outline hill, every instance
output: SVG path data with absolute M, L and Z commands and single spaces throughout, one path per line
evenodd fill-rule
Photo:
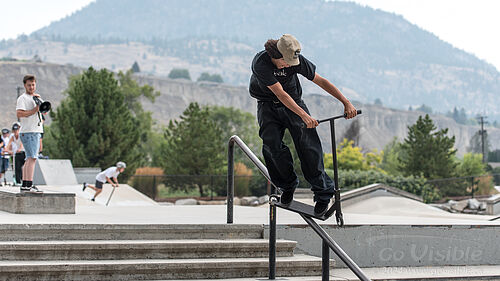
M 161 93 L 154 104 L 147 101 L 143 101 L 144 108 L 152 112 L 159 125 L 166 125 L 170 119 L 177 118 L 190 102 L 196 101 L 204 105 L 213 105 L 232 106 L 254 114 L 256 113 L 256 101 L 249 96 L 248 91 L 245 87 L 228 85 L 224 84 L 192 82 L 184 80 L 174 80 L 160 77 L 140 76 L 134 78 L 141 84 L 149 84 Z M 64 97 L 63 93 L 67 87 L 69 76 L 80 73 L 83 69 L 72 66 L 30 62 L 0 62 L 0 94 L 4 102 L 0 104 L 0 126 L 4 127 L 9 126 L 15 121 L 15 110 L 16 86 L 22 86 L 22 78 L 25 73 L 34 73 L 38 78 L 38 89 L 44 99 L 50 101 L 56 107 Z M 414 124 L 421 112 L 397 110 L 370 104 L 364 104 L 356 102 L 357 107 L 363 109 L 363 114 L 358 117 L 360 121 L 360 146 L 367 150 L 375 148 L 382 149 L 393 137 L 397 137 L 401 140 L 407 135 L 407 125 Z M 456 146 L 459 150 L 459 154 L 464 154 L 473 134 L 480 129 L 476 126 L 466 126 L 458 124 L 452 119 L 438 115 L 431 115 L 432 118 L 439 128 L 449 128 L 450 135 L 456 135 Z M 321 119 L 341 113 L 343 109 L 340 103 L 333 98 L 328 96 L 312 94 L 304 97 L 313 117 Z M 322 125 L 319 130 L 325 151 L 331 151 L 329 125 Z M 492 149 L 500 149 L 500 129 L 488 128 Z M 336 122 L 338 140 L 343 137 L 347 128 L 352 121 L 340 120 Z
M 204 71 L 221 74 L 226 82 L 244 86 L 248 83 L 250 62 L 255 52 L 261 49 L 265 40 L 278 37 L 284 33 L 293 33 L 302 41 L 304 55 L 317 64 L 319 73 L 330 79 L 342 89 L 350 89 L 360 101 L 367 103 L 379 98 L 386 106 L 404 109 L 425 104 L 440 112 L 446 112 L 456 107 L 464 107 L 469 115 L 478 113 L 488 115 L 492 119 L 500 120 L 500 109 L 496 104 L 500 94 L 500 73 L 491 65 L 441 40 L 432 34 L 410 23 L 400 16 L 348 2 L 337 2 L 318 0 L 278 0 L 274 1 L 258 0 L 253 1 L 233 0 L 193 1 L 173 0 L 168 1 L 154 0 L 98 0 L 71 15 L 35 32 L 29 36 L 21 36 L 18 40 L 2 41 L 0 45 L 0 56 L 12 56 L 22 58 L 30 58 L 36 54 L 45 61 L 73 64 L 86 67 L 90 65 L 112 69 L 127 69 L 137 60 L 143 72 L 165 77 L 173 67 L 189 68 L 194 78 Z M 306 93 L 319 93 L 315 88 L 305 88 Z

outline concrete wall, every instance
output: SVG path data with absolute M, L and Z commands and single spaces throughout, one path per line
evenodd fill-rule
M 489 215 L 496 215 L 500 214 L 500 195 L 496 195 L 491 197 L 486 200 L 485 201 L 487 205 L 486 209 L 486 213 Z
M 484 225 L 448 225 L 426 226 L 398 225 L 359 225 L 340 228 L 333 226 L 323 226 L 328 233 L 359 266 L 364 267 L 407 266 L 433 266 L 456 265 L 500 265 L 500 226 Z M 319 237 L 310 227 L 303 225 L 278 225 L 277 230 L 277 239 L 287 239 L 297 241 L 297 250 L 312 255 L 321 256 L 321 241 Z M 345 266 L 332 251 L 330 257 L 337 261 L 337 266 Z M 269 237 L 269 230 L 267 225 L 264 234 L 266 238 Z
M 0 210 L 17 214 L 75 214 L 75 194 L 71 193 L 30 193 L 32 192 L 17 193 L 0 191 Z
M 33 182 L 36 185 L 76 185 L 77 183 L 76 177 L 74 173 L 72 164 L 70 160 L 66 159 L 38 159 L 35 166 Z
M 94 184 L 96 179 L 96 175 L 101 172 L 101 168 L 73 168 L 78 184 L 83 184 L 84 182 Z

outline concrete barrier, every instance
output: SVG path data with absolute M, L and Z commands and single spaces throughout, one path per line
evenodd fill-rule
M 360 267 L 417 266 L 440 266 L 463 265 L 500 265 L 500 244 L 500 226 L 496 225 L 348 225 L 342 228 L 332 225 L 322 225 L 327 232 Z M 309 227 L 302 225 L 278 225 L 277 230 L 277 238 L 298 241 L 297 249 L 305 253 L 316 256 L 321 256 L 321 241 L 318 235 Z M 332 251 L 330 256 L 338 261 L 337 266 L 344 266 Z M 269 230 L 267 225 L 263 236 L 269 237 Z
M 34 185 L 66 185 L 77 184 L 77 180 L 72 167 L 71 161 L 66 159 L 38 159 L 36 163 L 33 181 Z
M 84 182 L 94 184 L 96 180 L 96 175 L 102 171 L 101 168 L 73 168 L 77 181 L 78 184 L 83 184 Z
M 484 201 L 482 201 L 486 203 L 486 214 L 491 215 L 496 215 L 500 214 L 500 195 L 499 194 L 492 196 Z
M 9 192 L 0 191 L 0 210 L 17 214 L 75 214 L 75 194 L 69 193 L 31 193 L 27 192 L 23 193 Z

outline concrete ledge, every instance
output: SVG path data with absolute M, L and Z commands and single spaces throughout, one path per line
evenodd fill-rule
M 152 240 L 175 239 L 257 239 L 263 237 L 263 225 L 251 224 L 244 225 L 224 224 L 209 224 L 205 225 L 201 224 L 0 224 L 0 241 L 59 240 Z
M 75 194 L 71 193 L 50 193 L 46 192 L 42 193 L 19 193 L 0 191 L 0 210 L 17 214 L 75 214 Z
M 487 204 L 486 207 L 486 214 L 491 215 L 495 215 L 500 214 L 500 195 L 495 195 L 483 201 L 484 202 Z
M 392 187 L 391 187 L 384 184 L 376 183 L 367 186 L 341 193 L 342 206 L 345 206 L 362 201 L 369 198 L 380 196 L 397 196 L 406 198 L 418 201 L 423 202 L 422 198 L 414 194 Z

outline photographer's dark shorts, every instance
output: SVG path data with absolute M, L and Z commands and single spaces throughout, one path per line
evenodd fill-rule
M 95 185 L 96 188 L 101 189 L 103 188 L 103 184 L 105 183 L 98 181 L 100 180 L 96 180 Z
M 2 158 L 4 157 L 0 158 L 1 163 L 0 164 L 1 164 L 0 171 L 1 173 L 5 173 L 8 169 L 9 165 L 9 158 Z

